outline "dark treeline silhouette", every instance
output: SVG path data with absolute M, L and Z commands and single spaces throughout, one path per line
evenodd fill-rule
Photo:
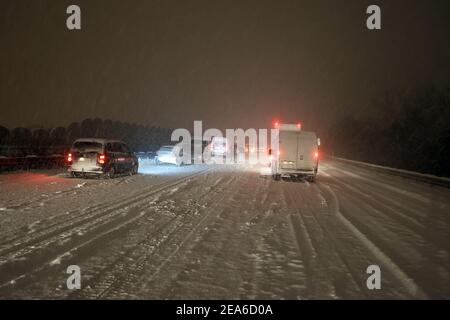
M 374 109 L 380 112 L 372 115 L 346 115 L 337 120 L 322 140 L 324 152 L 345 158 L 425 173 L 450 177 L 450 88 L 444 89 L 433 87 L 427 87 L 414 90 L 406 94 L 390 93 L 379 96 L 374 102 Z M 0 156 L 19 157 L 29 155 L 63 154 L 75 139 L 86 137 L 109 138 L 123 140 L 136 152 L 154 151 L 164 144 L 170 143 L 171 129 L 97 119 L 84 119 L 81 123 L 73 123 L 66 127 L 58 127 L 50 129 L 31 129 L 21 127 L 10 129 L 0 126 Z
M 383 95 L 375 102 L 380 112 L 372 116 L 360 117 L 349 115 L 338 120 L 329 132 L 328 137 L 324 138 L 326 152 L 340 157 L 420 172 L 450 177 L 450 88 L 444 89 L 439 89 L 435 87 L 426 87 L 401 95 L 391 93 Z
M 171 129 L 127 123 L 118 121 L 104 120 L 97 118 L 93 119 L 85 119 L 81 123 L 75 122 L 66 127 L 59 127 L 48 129 L 40 128 L 36 129 L 32 129 L 21 127 L 10 129 L 0 126 L 0 156 L 18 157 L 30 155 L 62 154 L 69 148 L 73 141 L 79 138 L 102 138 L 119 139 L 124 141 L 136 152 L 145 152 L 154 151 L 162 145 L 170 142 Z

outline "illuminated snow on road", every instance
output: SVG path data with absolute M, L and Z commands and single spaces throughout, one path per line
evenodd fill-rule
M 69 179 L 64 172 L 48 171 L 2 174 L 0 180 L 0 298 L 226 298 L 277 299 L 348 298 L 448 298 L 450 294 L 450 242 L 449 189 L 383 174 L 335 161 L 323 161 L 316 183 L 301 181 L 272 181 L 265 168 L 238 166 L 156 166 L 148 161 L 141 163 L 140 174 L 112 179 Z M 73 264 L 80 266 L 82 275 L 82 289 L 71 291 L 66 288 L 66 267 Z M 379 265 L 382 271 L 382 290 L 367 290 L 367 266 Z

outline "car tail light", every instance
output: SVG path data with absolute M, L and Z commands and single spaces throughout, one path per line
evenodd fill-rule
M 314 157 L 317 159 L 319 155 L 318 152 L 315 152 Z
M 101 155 L 98 155 L 98 163 L 101 164 L 105 164 L 106 158 L 107 157 L 103 154 L 99 154 Z
M 72 153 L 69 153 L 67 156 L 67 161 L 68 163 L 72 163 L 73 158 L 72 157 Z
M 281 151 L 279 149 L 277 152 L 278 157 L 281 153 Z

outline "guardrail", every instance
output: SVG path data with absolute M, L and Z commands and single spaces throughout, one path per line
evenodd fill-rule
M 19 170 L 40 169 L 46 169 L 59 167 L 63 167 L 65 164 L 65 160 L 63 155 L 52 155 L 48 156 L 36 156 L 14 157 L 0 157 L 0 172 L 7 171 Z
M 434 175 L 428 174 L 424 174 L 406 170 L 388 167 L 377 165 L 359 161 L 351 160 L 334 156 L 330 156 L 331 159 L 340 161 L 352 164 L 358 166 L 372 169 L 381 172 L 416 180 L 419 181 L 428 183 L 433 185 L 437 185 L 445 187 L 450 188 L 450 178 L 443 177 L 439 177 Z

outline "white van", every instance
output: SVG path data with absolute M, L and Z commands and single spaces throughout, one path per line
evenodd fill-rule
M 319 141 L 315 133 L 301 130 L 301 126 L 289 124 L 280 124 L 277 136 L 278 140 L 278 149 L 271 151 L 272 159 L 271 163 L 272 175 L 276 181 L 283 177 L 307 177 L 309 181 L 314 181 L 318 170 L 318 151 Z

